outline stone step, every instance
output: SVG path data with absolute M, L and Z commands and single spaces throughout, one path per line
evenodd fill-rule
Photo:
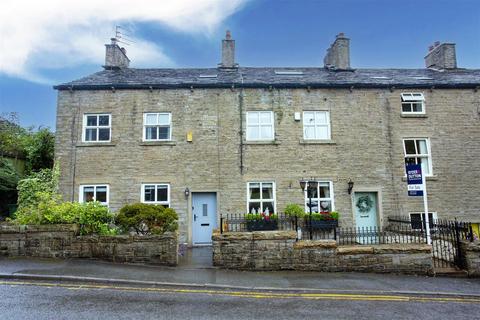
M 452 267 L 445 267 L 441 268 L 434 268 L 434 273 L 436 276 L 440 276 L 459 277 L 464 277 L 468 276 L 468 274 L 466 270 L 462 270 Z

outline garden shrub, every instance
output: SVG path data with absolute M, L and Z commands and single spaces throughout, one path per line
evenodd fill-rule
M 304 208 L 297 204 L 288 204 L 285 209 L 284 211 L 286 215 L 293 216 L 302 217 L 305 215 Z
M 160 205 L 147 204 L 141 203 L 135 203 L 133 204 L 128 204 L 121 208 L 115 220 L 117 225 L 125 232 L 129 232 L 133 231 L 138 234 L 162 234 L 168 231 L 176 231 L 178 228 L 178 215 L 173 209 L 164 207 Z
M 41 199 L 36 207 L 28 207 L 29 210 L 25 209 L 17 211 L 14 223 L 25 225 L 26 224 L 40 225 L 45 224 L 78 224 L 80 227 L 80 235 L 90 234 L 111 235 L 117 234 L 117 230 L 111 227 L 114 217 L 107 207 L 98 202 L 89 202 L 85 203 L 71 202 L 58 202 L 50 197 L 49 193 L 37 193 L 37 198 Z
M 113 221 L 113 215 L 107 207 L 97 202 L 77 203 L 79 202 L 62 202 L 61 197 L 57 192 L 59 170 L 56 165 L 53 170 L 45 169 L 37 173 L 32 174 L 27 178 L 20 181 L 18 185 L 18 189 L 19 193 L 18 202 L 19 207 L 12 222 L 23 225 L 28 224 L 38 225 L 45 224 L 79 224 L 80 228 L 80 234 L 96 234 L 109 235 L 116 234 L 116 229 L 110 227 Z

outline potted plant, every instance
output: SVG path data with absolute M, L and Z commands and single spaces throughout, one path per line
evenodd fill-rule
M 246 220 L 247 230 L 251 232 L 252 231 L 259 231 L 278 230 L 278 216 L 274 214 L 265 215 L 265 213 L 255 214 L 248 213 L 246 216 Z
M 335 211 L 331 212 L 327 212 L 313 213 L 311 215 L 311 228 L 314 229 L 332 229 L 338 227 L 338 221 L 339 213 Z M 305 214 L 305 219 L 307 227 L 310 227 L 310 218 L 309 214 Z
M 301 218 L 305 216 L 305 214 L 304 210 L 300 205 L 296 204 L 288 204 L 284 210 L 285 214 L 291 217 L 296 217 Z

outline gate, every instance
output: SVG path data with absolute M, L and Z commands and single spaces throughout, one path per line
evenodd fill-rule
M 464 253 L 461 247 L 461 240 L 473 241 L 473 231 L 470 223 L 449 220 L 431 219 L 429 222 L 432 244 L 432 253 L 433 265 L 437 272 L 444 270 L 448 272 L 454 269 L 465 269 L 465 260 Z M 400 216 L 389 217 L 388 219 L 390 226 L 399 225 L 408 225 L 408 229 L 415 230 L 421 233 L 426 244 L 426 224 L 421 215 L 417 218 Z
M 432 244 L 433 264 L 435 269 L 449 269 L 453 268 L 458 269 L 465 269 L 465 262 L 464 253 L 461 247 L 461 241 L 466 240 L 473 241 L 473 232 L 470 223 L 444 220 L 433 220 L 430 224 Z M 425 226 L 423 221 L 423 227 Z

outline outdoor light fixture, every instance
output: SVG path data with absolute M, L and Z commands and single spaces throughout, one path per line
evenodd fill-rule
M 305 189 L 305 188 L 307 181 L 303 179 L 301 181 L 300 179 L 300 183 L 299 181 L 302 191 L 306 190 Z
M 190 191 L 188 187 L 184 190 L 185 197 L 188 198 L 190 194 Z
M 351 194 L 354 184 L 354 182 L 350 179 L 349 178 L 348 185 L 348 194 Z

